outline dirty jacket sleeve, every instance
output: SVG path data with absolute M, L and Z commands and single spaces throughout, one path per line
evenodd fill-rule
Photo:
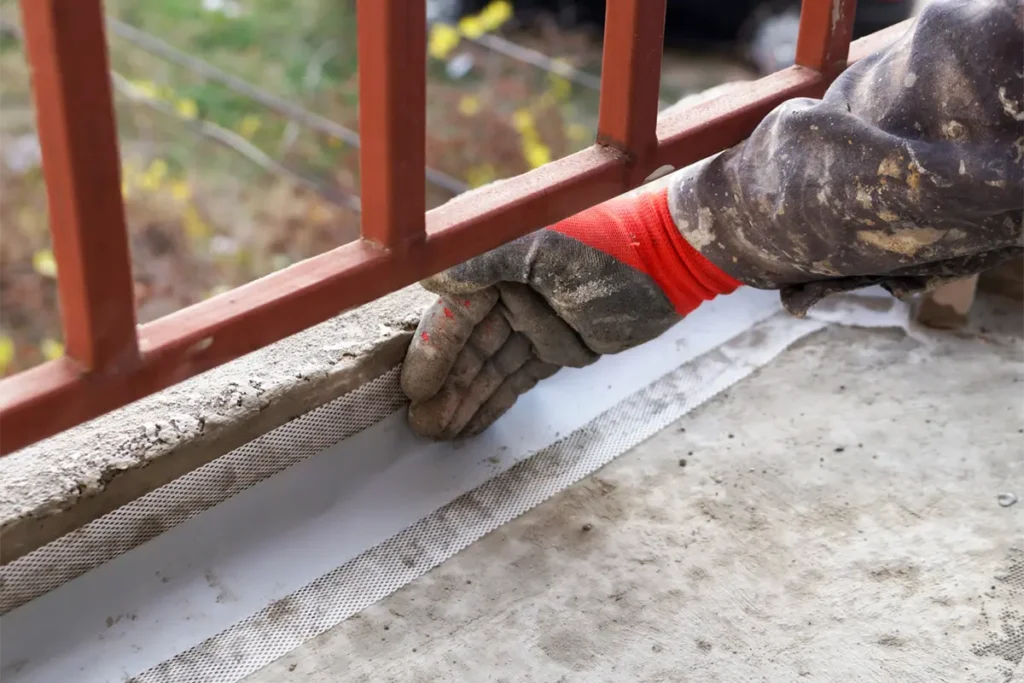
M 937 0 L 927 7 L 909 32 L 888 49 L 860 61 L 838 78 L 821 100 L 802 98 L 788 101 L 773 111 L 744 143 L 675 175 L 669 190 L 670 213 L 684 237 L 706 257 L 737 280 L 756 287 L 781 290 L 784 305 L 798 315 L 826 294 L 880 283 L 898 297 L 983 270 L 1022 253 L 1024 125 L 1024 3 L 1020 0 Z

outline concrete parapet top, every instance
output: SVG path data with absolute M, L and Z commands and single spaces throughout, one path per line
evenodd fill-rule
M 399 363 L 422 310 L 434 297 L 416 284 L 330 320 L 277 343 L 15 453 L 0 459 L 0 563 L 4 564 L 188 472 L 278 426 L 369 381 Z

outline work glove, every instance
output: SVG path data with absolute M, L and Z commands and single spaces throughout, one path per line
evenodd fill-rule
M 409 424 L 419 435 L 444 440 L 474 435 L 488 427 L 513 405 L 519 396 L 562 367 L 584 367 L 602 355 L 620 352 L 656 338 L 703 302 L 732 291 L 740 284 L 699 254 L 680 234 L 670 212 L 665 186 L 658 190 L 617 198 L 507 244 L 425 280 L 421 285 L 440 296 L 421 318 L 401 371 L 401 387 L 410 400 Z
M 929 4 L 910 31 L 890 48 L 858 62 L 835 81 L 822 100 L 790 99 L 767 116 L 744 143 L 680 171 L 667 195 L 664 185 L 608 202 L 428 279 L 423 285 L 441 297 L 423 316 L 402 369 L 402 388 L 411 400 L 409 422 L 420 435 L 446 439 L 479 433 L 505 412 L 521 394 L 563 366 L 579 367 L 654 338 L 706 300 L 744 284 L 780 291 L 785 308 L 799 315 L 827 294 L 880 284 L 897 294 L 918 291 L 953 277 L 965 277 L 1022 254 L 1021 212 L 1024 105 L 1018 95 L 1024 70 L 1019 2 L 948 2 Z

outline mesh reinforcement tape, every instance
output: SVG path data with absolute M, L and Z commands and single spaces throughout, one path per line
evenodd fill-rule
M 563 371 L 527 396 L 489 432 L 463 445 L 428 443 L 411 436 L 405 427 L 396 369 L 0 569 L 0 640 L 0 677 L 5 681 L 237 681 L 427 572 L 474 541 L 578 481 L 765 364 L 798 339 L 835 322 L 874 326 L 905 326 L 906 310 L 899 305 L 883 311 L 848 297 L 802 321 L 780 314 L 776 294 L 749 290 L 711 302 L 656 342 L 577 371 Z

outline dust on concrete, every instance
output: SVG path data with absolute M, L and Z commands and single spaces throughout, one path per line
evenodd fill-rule
M 211 569 L 204 574 L 204 578 L 208 586 L 217 593 L 214 601 L 219 604 L 232 601 L 236 599 L 234 594 Z
M 137 615 L 133 613 L 129 613 L 127 614 L 119 614 L 108 616 L 105 621 L 106 627 L 111 628 L 122 621 L 126 619 L 130 621 L 133 621 L 137 619 Z
M 0 459 L 0 561 L 5 563 L 117 507 L 331 399 L 362 384 L 397 364 L 421 312 L 434 296 L 414 285 L 107 415 Z M 75 508 L 76 514 L 59 514 Z
M 295 599 L 291 596 L 286 596 L 271 603 L 265 613 L 265 618 L 268 623 L 272 624 L 280 622 L 295 614 L 298 609 Z

